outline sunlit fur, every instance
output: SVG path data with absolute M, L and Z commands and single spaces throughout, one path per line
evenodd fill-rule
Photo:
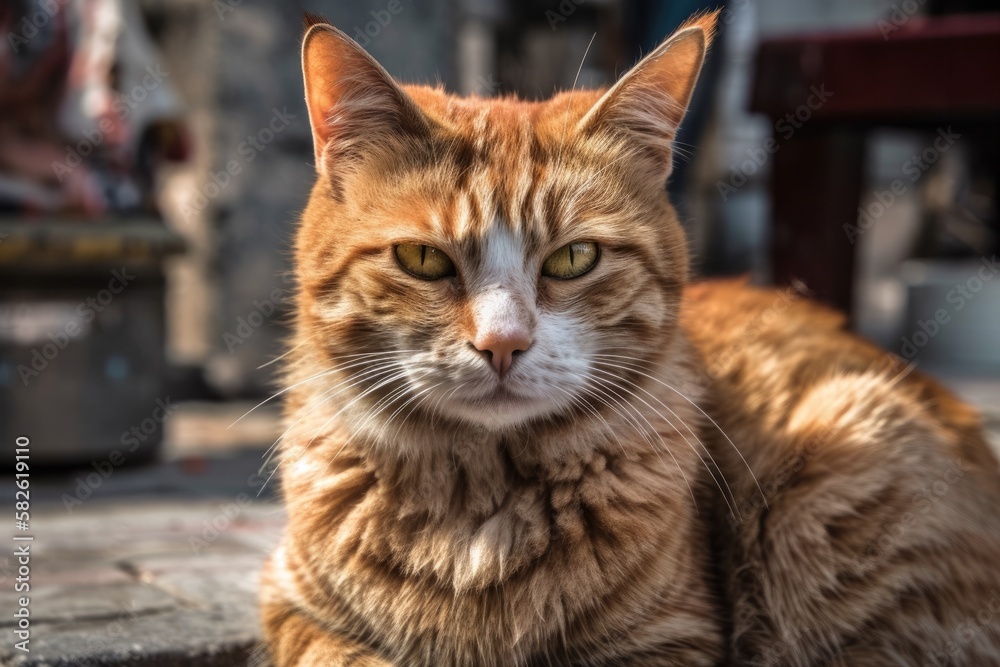
M 277 456 L 289 518 L 287 533 L 262 576 L 262 619 L 272 658 L 278 665 L 511 665 L 924 664 L 963 619 L 990 605 L 992 589 L 999 589 L 996 462 L 986 448 L 973 413 L 924 378 L 901 374 L 888 357 L 844 333 L 836 316 L 801 301 L 734 284 L 688 287 L 685 239 L 664 190 L 676 131 L 715 21 L 709 16 L 694 19 L 608 91 L 573 91 L 544 102 L 453 97 L 433 87 L 400 87 L 343 34 L 319 22 L 305 35 L 304 66 L 319 176 L 302 221 L 297 244 L 298 312 L 286 387 L 288 429 Z M 920 485 L 932 484 L 954 458 L 964 471 L 932 508 L 868 558 L 866 550 L 888 521 L 907 512 Z M 485 326 L 492 331 L 530 330 L 532 342 L 501 380 L 471 343 Z M 445 251 L 456 265 L 456 277 L 424 281 L 400 269 L 391 248 L 400 243 L 426 244 Z M 602 254 L 592 271 L 570 281 L 541 277 L 540 264 L 555 250 L 572 241 L 596 241 Z M 946 663 L 976 665 L 998 646 L 995 619 Z

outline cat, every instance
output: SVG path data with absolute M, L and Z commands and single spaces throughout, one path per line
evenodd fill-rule
M 793 293 L 752 287 L 741 281 L 689 283 L 686 240 L 663 187 L 671 171 L 672 141 L 694 88 L 718 14 L 693 17 L 607 90 L 576 90 L 540 102 L 454 97 L 439 88 L 399 85 L 359 45 L 321 19 L 311 19 L 303 43 L 303 70 L 318 176 L 298 231 L 295 259 L 299 291 L 285 393 L 288 427 L 278 458 L 289 526 L 262 574 L 260 611 L 271 660 L 283 666 L 604 665 L 1000 665 L 1000 474 L 975 413 L 934 382 L 845 330 L 842 317 Z

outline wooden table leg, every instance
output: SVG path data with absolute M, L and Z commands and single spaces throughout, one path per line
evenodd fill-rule
M 805 284 L 814 298 L 824 301 L 849 315 L 851 314 L 854 264 L 854 245 L 843 226 L 856 224 L 863 180 L 865 139 L 863 131 L 845 126 L 810 127 L 806 124 L 792 137 L 782 142 L 773 157 L 772 196 L 773 211 L 772 262 L 775 283 L 781 285 L 798 280 Z

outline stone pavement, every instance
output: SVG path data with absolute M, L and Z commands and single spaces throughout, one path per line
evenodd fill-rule
M 209 459 L 188 458 L 144 468 L 114 470 L 107 479 L 90 476 L 94 469 L 46 478 L 32 476 L 30 593 L 14 593 L 17 565 L 8 548 L 0 558 L 0 664 L 22 666 L 62 665 L 79 667 L 120 665 L 216 667 L 246 665 L 259 636 L 256 602 L 257 575 L 265 557 L 277 542 L 285 518 L 270 486 L 258 497 L 264 478 L 257 475 L 262 450 L 256 447 Z M 30 654 L 14 650 L 15 610 L 18 596 L 30 595 Z M 13 486 L 5 481 L 0 490 L 2 497 L 13 498 Z

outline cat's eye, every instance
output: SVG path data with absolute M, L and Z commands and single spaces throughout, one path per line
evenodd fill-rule
M 569 279 L 581 276 L 593 268 L 599 258 L 599 249 L 597 244 L 593 242 L 574 242 L 561 247 L 549 256 L 542 265 L 542 276 L 560 279 Z
M 432 246 L 413 244 L 399 244 L 394 247 L 394 254 L 398 263 L 406 272 L 415 277 L 426 280 L 435 280 L 456 275 L 456 270 L 453 261 L 442 251 Z

